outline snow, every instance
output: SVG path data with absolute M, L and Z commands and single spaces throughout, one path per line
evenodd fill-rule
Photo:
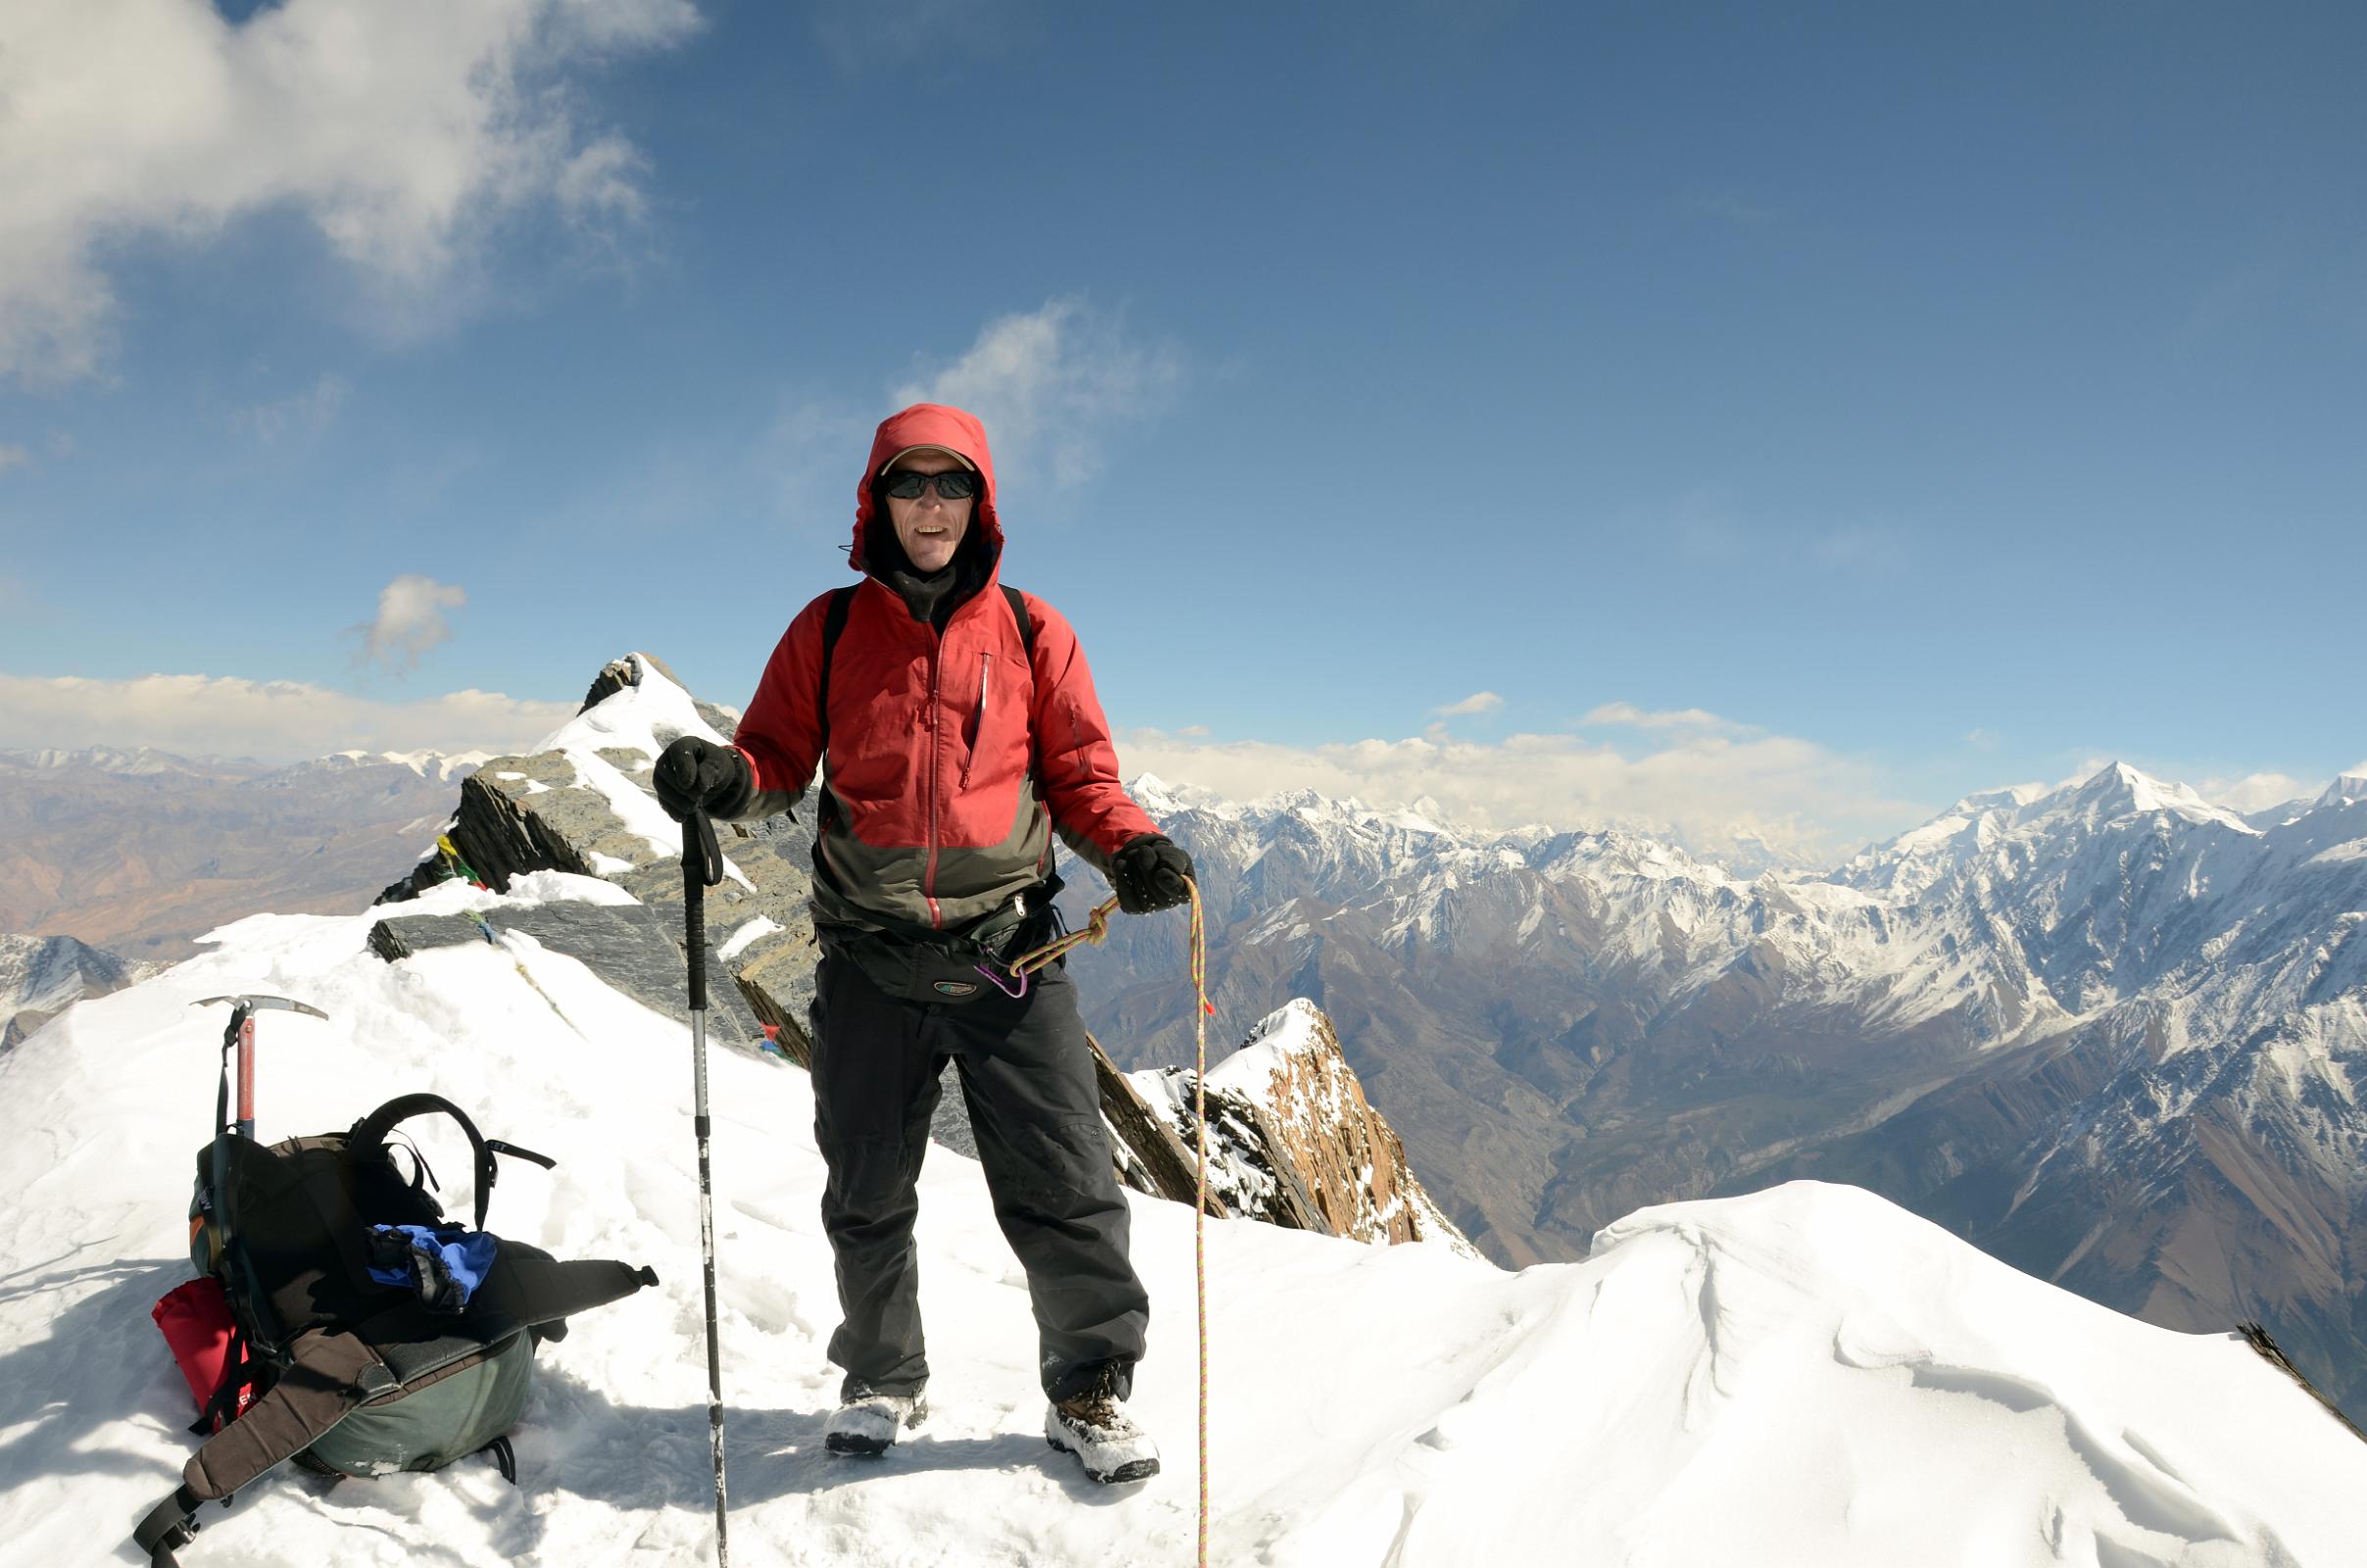
M 779 923 L 764 915 L 758 915 L 735 929 L 718 950 L 718 956 L 725 960 L 732 959 L 763 937 L 785 929 Z
M 427 751 L 406 753 L 370 752 L 349 750 L 333 754 L 333 758 L 364 764 L 382 763 L 404 766 L 429 781 L 448 781 L 457 780 L 492 759 L 494 754 L 480 750 L 455 754 Z
M 1505 1273 L 1430 1244 L 1380 1249 L 1233 1220 L 1208 1224 L 1212 1563 L 1605 1564 L 2342 1564 L 2354 1559 L 2367 1449 L 2237 1340 L 2145 1327 L 2011 1271 L 1883 1201 L 1848 1188 L 1799 1183 L 1752 1197 L 1642 1210 L 1603 1231 L 1586 1261 Z M 469 1108 L 486 1131 L 557 1156 L 555 1172 L 512 1166 L 493 1203 L 492 1228 L 569 1256 L 616 1256 L 655 1267 L 663 1286 L 580 1318 L 543 1361 L 517 1442 L 521 1485 L 506 1486 L 490 1463 L 333 1485 L 285 1469 L 206 1515 L 186 1564 L 691 1564 L 713 1560 L 688 1031 L 539 944 L 440 948 L 390 966 L 366 951 L 370 912 L 347 917 L 255 915 L 215 932 L 213 950 L 134 988 L 81 1004 L 0 1060 L 0 1538 L 26 1564 L 127 1563 L 131 1524 L 177 1482 L 192 1409 L 147 1307 L 188 1273 L 182 1241 L 191 1160 L 212 1109 L 223 1009 L 189 1005 L 205 996 L 263 991 L 315 1004 L 328 1020 L 269 1012 L 260 1022 L 259 1112 L 266 1137 L 342 1127 L 392 1094 L 428 1088 Z M 1153 1347 L 1133 1405 L 1166 1451 L 1164 1476 L 1106 1492 L 1045 1446 L 1027 1296 L 972 1162 L 935 1149 L 923 1174 L 918 1245 L 935 1371 L 929 1423 L 879 1461 L 832 1459 L 820 1446 L 838 1377 L 822 1348 L 836 1316 L 806 1075 L 769 1058 L 716 1049 L 710 1059 L 734 1552 L 740 1564 L 1188 1563 L 1197 1505 L 1192 1217 L 1186 1206 L 1134 1198 L 1134 1254 L 1154 1297 Z M 629 903 L 609 883 L 542 872 L 506 896 L 446 882 L 418 905 L 444 912 L 578 897 Z M 439 1172 L 465 1172 L 444 1126 L 413 1123 Z M 1286 1052 L 1301 1020 L 1283 1016 L 1252 1051 Z

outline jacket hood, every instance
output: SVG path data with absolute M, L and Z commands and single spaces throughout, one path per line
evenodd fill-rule
M 970 527 L 977 533 L 990 563 L 999 559 L 1004 540 L 996 506 L 996 480 L 983 423 L 965 410 L 944 405 L 920 402 L 892 415 L 877 427 L 866 466 L 858 485 L 858 502 L 850 555 L 851 564 L 859 571 L 866 571 L 866 537 L 874 516 L 872 479 L 899 453 L 912 446 L 938 446 L 952 451 L 971 462 L 981 477 L 981 491 L 973 507 Z

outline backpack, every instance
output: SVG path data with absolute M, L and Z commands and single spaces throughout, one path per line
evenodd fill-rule
M 228 1055 L 249 1009 L 241 1003 L 226 1033 L 215 1137 L 198 1151 L 190 1219 L 191 1257 L 199 1275 L 160 1300 L 155 1314 L 203 1410 L 192 1430 L 207 1435 L 175 1491 L 142 1519 L 133 1540 L 162 1568 L 195 1532 L 201 1503 L 228 1498 L 286 1460 L 341 1477 L 434 1469 L 489 1448 L 507 1479 L 517 1480 L 507 1438 L 529 1395 L 535 1344 L 565 1338 L 566 1317 L 658 1283 L 654 1272 L 610 1259 L 562 1262 L 526 1244 L 481 1236 L 501 1155 L 553 1167 L 551 1158 L 481 1135 L 466 1112 L 435 1094 L 395 1098 L 345 1130 L 262 1145 L 228 1119 Z M 434 1178 L 413 1144 L 407 1176 L 387 1144 L 400 1123 L 428 1113 L 450 1116 L 467 1135 L 474 1165 L 474 1236 L 449 1224 L 429 1189 Z M 398 1253 L 416 1260 L 405 1285 L 388 1269 Z M 467 1255 L 472 1266 L 447 1268 L 438 1258 Z

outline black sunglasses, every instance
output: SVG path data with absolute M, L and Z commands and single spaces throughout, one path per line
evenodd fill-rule
M 932 482 L 939 496 L 946 501 L 959 501 L 974 497 L 980 489 L 979 476 L 970 471 L 957 469 L 933 474 L 908 470 L 895 470 L 883 477 L 882 490 L 885 495 L 900 499 L 917 499 Z

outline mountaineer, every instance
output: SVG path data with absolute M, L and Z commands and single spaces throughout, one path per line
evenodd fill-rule
M 749 821 L 786 810 L 815 787 L 813 908 L 821 953 L 811 1014 L 816 1138 L 829 1169 L 821 1215 L 833 1249 L 842 1315 L 828 1353 L 845 1374 L 825 1445 L 838 1453 L 878 1454 L 924 1416 L 925 1358 L 913 1240 L 917 1182 L 945 1060 L 956 1062 L 998 1221 L 1024 1269 L 1038 1330 L 1047 1438 L 1102 1482 L 1138 1481 L 1159 1471 L 1158 1450 L 1124 1406 L 1145 1342 L 1149 1298 L 1128 1258 L 1129 1214 L 1112 1167 L 1090 1052 L 1071 983 L 1058 963 L 1016 980 L 1008 963 L 1058 935 L 1052 835 L 1109 879 L 1125 912 L 1146 913 L 1186 902 L 1192 862 L 1122 790 L 1107 723 L 1074 632 L 1051 605 L 1002 585 L 1003 533 L 984 426 L 961 409 L 919 403 L 880 423 L 859 486 L 851 560 L 863 580 L 808 603 L 775 648 L 731 747 L 688 735 L 670 743 L 656 766 L 656 791 L 668 811 Z

